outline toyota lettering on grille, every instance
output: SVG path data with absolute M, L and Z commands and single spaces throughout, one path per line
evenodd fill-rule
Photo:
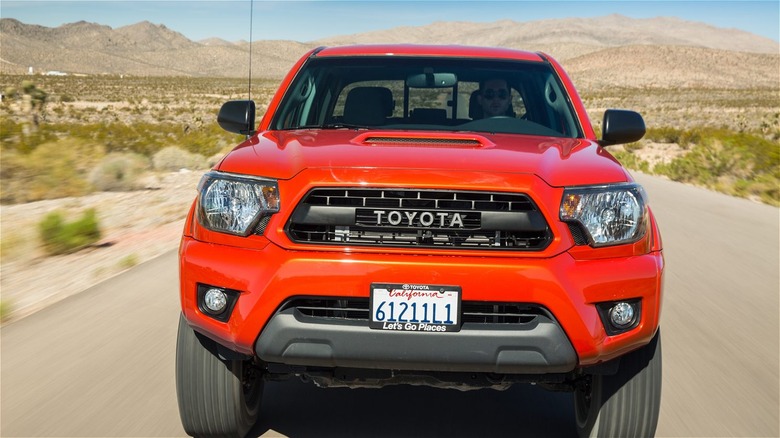
M 397 226 L 420 227 L 459 228 L 464 228 L 464 221 L 466 218 L 466 214 L 455 212 L 406 211 L 388 210 L 373 210 L 376 220 L 376 225 L 380 226 L 385 225 Z

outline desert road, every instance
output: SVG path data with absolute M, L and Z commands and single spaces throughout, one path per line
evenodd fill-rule
M 779 368 L 780 326 L 780 209 L 646 176 L 636 175 L 647 190 L 663 234 L 667 265 L 663 317 L 663 394 L 658 436 L 780 436 Z M 2 328 L 0 335 L 0 436 L 183 436 L 177 409 L 174 378 L 174 357 L 178 312 L 176 251 L 167 254 Z M 263 405 L 263 414 L 250 436 L 328 437 L 402 436 L 480 437 L 503 436 L 572 436 L 575 432 L 571 394 L 546 392 L 533 386 L 517 386 L 505 392 L 486 390 L 467 392 L 403 386 L 372 390 L 324 389 L 292 381 L 267 384 Z

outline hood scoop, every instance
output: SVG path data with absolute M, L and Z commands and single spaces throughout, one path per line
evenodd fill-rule
M 412 132 L 367 132 L 359 135 L 352 140 L 353 144 L 372 146 L 426 147 L 433 148 L 457 148 L 480 149 L 494 146 L 494 144 L 484 137 L 479 135 L 452 133 L 438 133 L 422 132 L 418 133 Z

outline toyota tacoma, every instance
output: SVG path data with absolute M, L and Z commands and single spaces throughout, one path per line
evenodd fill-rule
M 558 62 L 546 54 L 505 49 L 454 46 L 371 45 L 318 48 L 306 53 L 287 74 L 257 125 L 253 100 L 228 101 L 219 109 L 218 124 L 246 138 L 203 176 L 185 225 L 179 253 L 181 311 L 176 354 L 176 384 L 180 415 L 186 433 L 198 436 L 245 435 L 259 417 L 264 383 L 296 376 L 322 387 L 375 387 L 405 383 L 457 389 L 505 389 L 516 383 L 532 383 L 552 390 L 573 392 L 573 422 L 582 436 L 647 436 L 655 434 L 661 395 L 660 319 L 664 263 L 661 238 L 644 190 L 608 151 L 607 146 L 639 141 L 646 129 L 638 112 L 606 109 L 598 136 L 572 83 Z

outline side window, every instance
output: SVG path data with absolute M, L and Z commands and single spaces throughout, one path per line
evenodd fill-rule
M 544 96 L 545 102 L 548 108 L 550 123 L 550 128 L 567 136 L 572 136 L 576 135 L 577 131 L 576 123 L 572 116 L 566 96 L 553 76 L 549 76 L 545 82 L 544 91 Z
M 283 117 L 279 122 L 279 127 L 283 129 L 294 128 L 307 125 L 314 116 L 313 107 L 316 94 L 316 87 L 314 79 L 310 74 L 307 74 L 294 84 L 293 88 L 288 93 L 288 98 L 282 111 Z
M 511 106 L 516 118 L 525 118 L 527 113 L 527 112 L 522 92 L 523 91 L 512 87 L 512 99 Z

